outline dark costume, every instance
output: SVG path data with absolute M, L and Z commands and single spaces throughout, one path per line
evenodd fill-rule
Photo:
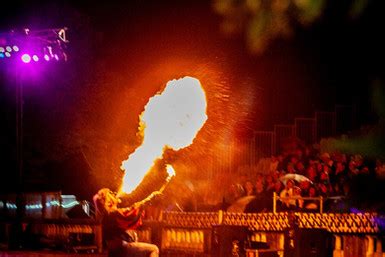
M 117 257 L 141 257 L 158 256 L 159 250 L 157 246 L 153 244 L 138 242 L 135 230 L 142 224 L 142 218 L 144 213 L 141 207 L 117 208 L 112 208 L 109 212 L 105 206 L 106 202 L 100 199 L 100 194 L 95 194 L 94 200 L 97 211 L 97 215 L 101 219 L 103 231 L 103 238 L 106 246 L 109 251 L 110 256 Z

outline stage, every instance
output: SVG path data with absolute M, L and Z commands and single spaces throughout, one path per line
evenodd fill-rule
M 107 257 L 107 252 L 99 254 L 100 253 L 67 253 L 63 252 L 48 250 L 43 250 L 41 251 L 0 251 L 0 257 L 76 257 Z

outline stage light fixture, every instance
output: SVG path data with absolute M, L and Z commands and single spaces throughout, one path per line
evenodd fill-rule
M 28 54 L 24 54 L 21 56 L 21 60 L 25 63 L 29 63 L 31 60 L 31 56 Z
M 5 56 L 3 52 L 0 52 L 0 58 L 4 58 Z
M 27 29 L 17 30 L 13 30 L 9 32 L 0 32 L 0 53 L 2 53 L 1 57 L 5 62 L 6 57 L 11 57 L 10 60 L 19 60 L 25 63 L 29 63 L 32 61 L 37 62 L 41 60 L 49 61 L 53 59 L 60 61 L 67 61 L 67 55 L 66 53 L 68 40 L 66 36 L 67 28 L 52 28 L 54 29 L 33 30 Z

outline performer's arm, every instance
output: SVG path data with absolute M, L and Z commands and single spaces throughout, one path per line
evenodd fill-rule
M 132 205 L 128 207 L 122 208 L 118 208 L 118 212 L 126 216 L 130 214 L 131 213 L 135 213 L 135 210 L 138 210 L 142 208 L 143 207 L 155 197 L 158 195 L 162 194 L 161 193 L 160 191 L 154 191 L 148 196 L 144 199 L 140 201 L 135 203 Z
M 151 194 L 141 201 L 134 203 L 133 208 L 139 208 L 143 207 L 155 197 L 163 193 L 159 191 L 155 191 L 151 193 Z

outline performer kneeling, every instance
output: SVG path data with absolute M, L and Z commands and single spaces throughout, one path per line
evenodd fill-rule
M 136 229 L 142 224 L 143 209 L 143 205 L 161 192 L 157 191 L 154 192 L 144 200 L 126 208 L 118 208 L 118 204 L 120 201 L 112 191 L 106 187 L 98 191 L 93 198 L 96 210 L 96 217 L 102 222 L 103 234 L 103 238 L 106 244 L 108 250 L 111 257 L 159 257 L 159 250 L 156 245 L 137 241 Z

